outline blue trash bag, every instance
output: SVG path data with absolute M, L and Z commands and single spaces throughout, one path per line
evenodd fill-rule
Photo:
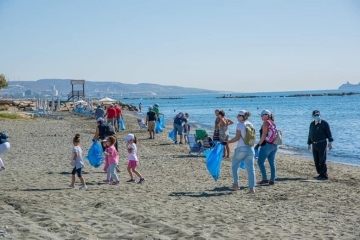
M 165 118 L 164 120 L 164 115 L 160 115 L 160 119 L 159 117 L 160 121 L 160 124 L 162 128 L 165 128 L 166 127 Z
M 246 165 L 244 161 L 241 161 L 240 166 L 241 169 L 246 169 Z
M 255 152 L 254 158 L 258 158 L 259 154 L 259 150 L 257 149 L 254 150 Z
M 175 130 L 173 129 L 169 134 L 168 136 L 172 141 L 176 141 L 175 134 Z
M 91 166 L 97 168 L 102 165 L 101 159 L 102 159 L 105 157 L 102 155 L 103 151 L 102 147 L 99 142 L 95 141 L 94 141 L 88 152 L 88 156 L 85 157 L 89 162 Z
M 125 130 L 125 127 L 123 118 L 120 118 L 119 124 L 120 122 L 120 128 L 121 130 Z
M 157 134 L 163 131 L 162 127 L 160 125 L 159 121 L 156 121 L 156 125 L 155 130 L 156 134 Z
M 215 181 L 217 181 L 219 177 L 220 173 L 220 170 L 222 159 L 224 149 L 224 145 L 220 144 L 216 144 L 216 146 L 211 150 L 207 150 L 211 152 L 204 153 L 206 157 L 206 166 L 210 174 L 211 174 Z

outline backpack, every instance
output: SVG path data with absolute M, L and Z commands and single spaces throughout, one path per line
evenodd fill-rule
M 276 127 L 273 123 L 272 121 L 268 120 L 266 120 L 268 123 L 269 124 L 267 136 L 266 135 L 265 141 L 269 143 L 273 143 L 275 140 L 277 131 Z
M 109 124 L 103 124 L 105 125 L 105 129 L 104 136 L 106 137 L 115 135 L 116 133 L 113 125 Z
M 282 145 L 282 139 L 283 137 L 282 132 L 281 130 L 277 130 L 276 135 L 276 137 L 273 143 L 273 144 L 278 145 Z
M 246 123 L 245 126 L 246 131 L 246 135 L 244 139 L 241 135 L 241 137 L 243 140 L 245 145 L 252 146 L 254 146 L 256 139 L 256 131 L 252 124 L 250 123 Z

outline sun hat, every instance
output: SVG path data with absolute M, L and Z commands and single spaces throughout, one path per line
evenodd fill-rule
M 262 110 L 261 115 L 269 115 L 272 113 L 270 111 L 265 109 L 266 110 Z
M 100 116 L 97 120 L 97 122 L 103 121 L 105 119 L 101 117 Z
M 237 115 L 238 116 L 245 116 L 246 112 L 245 110 L 240 110 Z
M 125 138 L 126 143 L 127 142 L 134 139 L 134 135 L 132 134 L 128 134 Z
M 148 108 L 149 110 L 153 110 L 151 109 L 154 107 L 150 106 Z
M 312 112 L 312 116 L 319 116 L 320 115 L 320 111 L 319 110 L 315 110 Z
M 107 142 L 108 140 L 107 136 L 106 139 L 105 137 L 102 141 L 101 139 L 101 142 Z

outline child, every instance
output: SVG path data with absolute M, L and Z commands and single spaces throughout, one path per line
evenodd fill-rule
M 80 188 L 80 190 L 86 190 L 87 188 L 85 181 L 85 180 L 82 176 L 82 169 L 84 166 L 84 162 L 82 156 L 82 150 L 80 147 L 80 134 L 76 134 L 74 138 L 73 139 L 73 144 L 74 146 L 72 150 L 72 155 L 71 162 L 74 167 L 72 171 L 72 181 L 69 187 L 74 188 L 75 180 L 75 176 L 76 172 L 79 178 L 82 184 L 82 185 Z
M 133 177 L 133 173 L 135 173 L 140 179 L 138 183 L 140 184 L 144 182 L 145 180 L 142 176 L 136 169 L 136 168 L 138 164 L 138 156 L 136 144 L 136 137 L 132 134 L 128 134 L 125 139 L 126 143 L 126 148 L 128 152 L 128 161 L 129 159 L 127 170 L 131 178 L 131 179 L 127 181 L 132 183 L 135 182 L 135 178 Z
M 112 181 L 112 177 L 116 181 L 111 184 L 114 185 L 118 185 L 120 182 L 115 170 L 116 167 L 118 163 L 118 153 L 116 150 L 114 145 L 116 141 L 115 137 L 111 136 L 107 138 L 107 146 L 108 146 L 105 151 L 106 159 L 106 163 L 108 164 L 107 173 L 107 179 L 102 182 L 109 183 L 113 182 Z

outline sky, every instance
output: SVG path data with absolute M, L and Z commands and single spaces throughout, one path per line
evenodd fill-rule
M 20 0 L 0 0 L 0 74 L 5 74 L 8 80 L 34 80 L 48 78 L 83 79 L 90 81 L 110 81 L 135 84 L 140 83 L 148 83 L 238 92 L 266 92 L 337 89 L 344 82 L 360 83 L 360 0 L 303 0 L 299 1 L 279 0 L 270 1 L 266 0 L 183 0 L 179 1 L 157 0 L 138 0 L 134 1 L 116 0 L 65 0 L 59 1 L 37 0 L 26 1 Z

